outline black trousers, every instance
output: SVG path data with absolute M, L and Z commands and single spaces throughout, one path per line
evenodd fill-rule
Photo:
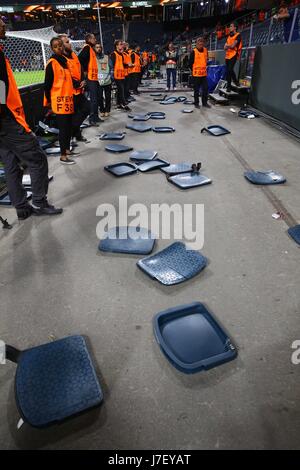
M 130 75 L 131 84 L 131 88 L 136 94 L 138 91 L 138 87 L 140 83 L 140 73 L 133 73 L 131 74 Z
M 112 87 L 110 83 L 109 85 L 99 86 L 99 102 L 100 112 L 103 113 L 110 112 L 111 110 L 111 89 Z
M 124 95 L 126 101 L 130 96 L 130 75 L 129 75 L 125 77 L 124 84 Z
M 9 115 L 1 116 L 0 141 L 0 157 L 4 165 L 5 172 L 8 191 L 13 205 L 17 209 L 25 209 L 28 205 L 26 192 L 22 184 L 23 170 L 19 167 L 22 163 L 26 164 L 31 178 L 32 193 L 32 201 L 34 205 L 39 206 L 47 200 L 48 184 L 48 164 L 46 155 L 40 147 L 37 139 L 33 133 L 28 134 L 21 125 L 19 125 L 13 117 Z
M 98 81 L 94 81 L 88 80 L 88 86 L 90 97 L 90 105 L 91 111 L 90 118 L 89 118 L 91 122 L 96 120 L 99 118 L 98 113 L 98 106 L 99 86 L 100 86 Z
M 82 137 L 81 136 L 81 131 L 80 127 L 81 125 L 90 113 L 90 104 L 89 102 L 83 93 L 76 95 L 74 95 L 74 112 L 72 120 L 72 136 L 78 138 Z
M 237 56 L 235 56 L 231 59 L 226 59 L 226 73 L 227 85 L 227 89 L 229 89 L 230 91 L 232 79 L 236 84 L 238 82 L 234 69 L 237 60 Z
M 71 114 L 57 114 L 56 116 L 56 120 L 59 131 L 59 141 L 61 153 L 61 155 L 65 156 L 67 149 L 69 152 L 70 148 L 70 144 L 72 136 L 72 125 L 73 115 Z
M 206 106 L 208 99 L 208 84 L 207 77 L 205 76 L 203 77 L 193 77 L 194 97 L 194 101 L 195 105 L 199 105 L 199 96 L 200 88 L 202 88 L 202 104 Z
M 115 81 L 117 89 L 117 105 L 120 106 L 126 106 L 126 104 L 124 92 L 124 78 L 123 80 L 119 80 L 115 79 Z

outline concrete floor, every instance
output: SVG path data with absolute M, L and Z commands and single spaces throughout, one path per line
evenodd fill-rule
M 299 143 L 270 126 L 261 119 L 249 120 L 239 118 L 227 108 L 215 107 L 184 115 L 181 104 L 163 107 L 146 95 L 141 95 L 133 106 L 134 111 L 166 111 L 167 120 L 152 122 L 175 126 L 175 135 L 138 134 L 128 130 L 124 143 L 132 144 L 135 149 L 153 149 L 170 162 L 202 161 L 204 174 L 214 179 L 212 185 L 184 192 L 169 184 L 159 171 L 117 179 L 102 170 L 105 164 L 127 160 L 127 154 L 116 156 L 104 151 L 105 143 L 97 140 L 95 128 L 85 132 L 93 141 L 87 146 L 81 145 L 82 153 L 74 167 L 63 167 L 55 157 L 48 158 L 54 180 L 50 185 L 49 199 L 65 209 L 63 216 L 52 218 L 33 218 L 18 224 L 13 208 L 0 211 L 14 225 L 13 231 L 0 230 L 0 286 L 1 297 L 0 338 L 22 349 L 74 334 L 82 334 L 88 337 L 105 395 L 103 407 L 64 423 L 41 431 L 25 425 L 17 432 L 18 413 L 15 406 L 13 388 L 15 365 L 10 363 L 0 367 L 0 448 L 5 449 L 233 449 L 300 448 L 300 367 L 291 363 L 291 343 L 300 338 L 299 306 L 300 250 L 286 233 L 289 224 L 300 222 L 300 178 Z M 97 250 L 96 226 L 99 220 L 95 210 L 100 203 L 117 203 L 119 195 L 127 195 L 130 202 L 153 203 L 203 203 L 205 207 L 205 243 L 202 251 L 211 261 L 206 270 L 192 280 L 178 286 L 164 287 L 151 280 L 135 266 L 139 257 L 102 255 Z M 158 311 L 193 301 L 203 301 L 225 327 L 238 347 L 239 354 L 236 360 L 206 372 L 187 376 L 174 369 L 161 353 L 152 333 L 152 318 Z M 242 176 L 247 167 L 255 169 L 275 169 L 287 176 L 287 184 L 265 189 L 251 185 Z M 210 123 L 225 125 L 233 132 L 226 137 L 216 138 L 200 134 L 200 128 Z M 126 114 L 115 111 L 100 130 L 107 131 L 123 130 L 128 120 Z M 278 210 L 286 212 L 286 220 L 274 220 L 271 215 Z M 171 242 L 158 240 L 157 251 Z

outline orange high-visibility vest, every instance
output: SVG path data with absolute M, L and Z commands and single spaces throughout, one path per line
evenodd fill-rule
M 84 46 L 84 48 L 89 47 L 90 51 L 90 57 L 88 67 L 88 74 L 87 76 L 89 80 L 94 81 L 98 81 L 98 67 L 96 54 L 94 50 L 91 46 L 87 44 L 87 45 Z
M 123 55 L 118 53 L 115 51 L 114 50 L 115 58 L 116 58 L 114 68 L 114 78 L 118 80 L 123 80 L 125 77 L 125 71 L 123 63 Z
M 124 64 L 128 65 L 127 66 L 131 63 L 130 56 L 128 52 L 129 51 L 124 51 L 123 54 L 124 60 Z M 129 68 L 125 67 L 124 68 L 124 72 L 126 78 L 129 74 Z
M 73 94 L 74 92 L 72 79 L 70 70 L 64 68 L 59 64 L 57 60 L 51 58 L 47 65 L 51 63 L 52 65 L 54 77 L 52 88 L 50 93 L 51 97 L 51 107 L 52 111 L 56 114 L 74 114 L 74 105 Z M 46 96 L 44 96 L 44 106 L 46 106 L 50 103 L 47 102 Z
M 134 51 L 133 50 L 134 58 L 134 64 L 133 62 L 134 67 L 132 69 L 132 73 L 140 73 L 141 71 L 141 63 L 139 54 Z
M 9 86 L 8 87 L 8 92 L 6 102 L 7 107 L 13 115 L 17 122 L 24 128 L 27 133 L 30 133 L 31 131 L 26 121 L 25 114 L 22 102 L 12 70 L 9 62 L 7 58 L 5 58 Z
M 195 77 L 203 77 L 207 76 L 207 70 L 208 52 L 206 48 L 203 48 L 203 50 L 201 53 L 196 47 L 194 50 L 194 60 L 192 74 Z
M 239 42 L 241 43 L 234 48 L 235 49 L 227 49 L 225 58 L 227 59 L 231 59 L 237 55 L 237 58 L 239 58 L 241 54 L 242 46 L 242 41 Z M 231 36 L 229 35 L 227 39 L 226 45 L 232 46 L 237 39 L 237 38 L 239 35 L 239 33 L 234 34 L 236 35 Z
M 81 81 L 82 74 L 81 65 L 77 55 L 73 52 L 72 52 L 70 57 L 66 57 L 67 61 L 67 65 L 70 71 L 71 75 L 72 78 L 77 81 Z M 75 89 L 75 87 L 73 91 L 74 95 L 78 95 L 83 93 L 83 89 Z
M 142 54 L 142 58 L 143 60 L 148 62 L 148 54 L 145 50 Z
M 156 54 L 152 54 L 152 62 L 156 62 L 157 59 Z

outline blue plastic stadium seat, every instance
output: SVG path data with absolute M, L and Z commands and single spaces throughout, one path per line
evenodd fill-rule
M 185 281 L 195 276 L 207 266 L 207 259 L 200 253 L 193 250 L 189 250 L 183 242 L 176 242 L 163 250 L 149 257 L 142 259 L 137 262 L 138 267 L 151 277 L 158 280 L 161 284 L 170 285 L 177 284 Z
M 103 394 L 88 350 L 84 338 L 76 335 L 68 337 L 23 351 L 18 353 L 15 383 L 15 395 L 18 408 L 24 421 L 35 427 L 44 427 L 61 421 L 74 415 L 99 405 L 103 399 Z
M 300 224 L 298 225 L 297 225 L 288 229 L 288 234 L 293 238 L 296 243 L 300 245 Z
M 98 247 L 100 251 L 117 253 L 138 254 L 148 254 L 152 252 L 155 243 L 155 239 L 149 230 L 141 227 L 114 227 L 108 231 L 105 238 L 101 240 Z
M 282 184 L 286 182 L 286 178 L 278 173 L 272 170 L 267 171 L 263 172 L 257 171 L 246 171 L 244 174 L 245 178 L 252 183 L 258 185 L 267 185 Z
M 234 359 L 237 355 L 236 349 L 227 335 L 204 305 L 198 302 L 175 307 L 159 313 L 155 316 L 153 321 L 154 333 L 156 339 L 163 352 L 171 363 L 180 371 L 189 374 L 207 370 Z

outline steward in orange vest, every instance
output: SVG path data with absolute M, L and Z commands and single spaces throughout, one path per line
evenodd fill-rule
M 147 64 L 149 60 L 149 56 L 147 51 L 143 51 L 142 54 L 143 65 L 147 65 Z
M 131 61 L 129 50 L 129 46 L 128 43 L 124 42 L 123 45 L 123 59 L 125 76 L 124 89 L 125 100 L 129 100 L 127 99 L 130 98 L 130 79 L 129 75 L 131 71 L 132 66 Z
M 126 105 L 128 104 L 125 98 L 125 90 L 124 86 L 125 78 L 125 68 L 123 52 L 123 42 L 120 40 L 116 40 L 114 44 L 115 48 L 114 52 L 111 55 L 112 66 L 113 66 L 114 79 L 117 89 L 117 105 L 118 109 L 122 109 L 127 111 L 131 109 Z
M 62 213 L 62 209 L 58 209 L 50 205 L 47 200 L 48 184 L 48 168 L 47 157 L 39 145 L 37 138 L 31 131 L 26 121 L 22 102 L 10 64 L 0 46 L 0 157 L 4 165 L 7 189 L 12 203 L 16 209 L 17 213 L 18 219 L 23 220 L 31 216 L 31 214 L 42 215 L 53 215 Z M 27 193 L 22 184 L 23 171 L 20 167 L 25 164 L 31 177 L 32 197 L 32 206 L 27 202 Z M 5 23 L 0 19 L 0 40 L 5 39 L 6 35 Z
M 131 55 L 131 62 L 133 66 L 131 70 L 131 89 L 133 90 L 134 94 L 139 94 L 138 87 L 139 84 L 141 79 L 141 74 L 142 70 L 140 52 L 140 47 L 136 46 L 132 52 Z
M 86 44 L 83 48 L 78 57 L 82 66 L 84 73 L 88 80 L 93 81 L 98 81 L 98 68 L 96 54 L 94 50 L 94 47 L 97 41 L 94 34 L 88 33 L 85 38 Z
M 238 80 L 235 73 L 234 69 L 236 62 L 240 57 L 242 49 L 242 42 L 241 35 L 237 31 L 235 23 L 230 23 L 230 32 L 224 47 L 225 51 L 225 59 L 227 70 L 227 91 L 230 92 L 231 90 L 231 85 L 232 79 L 237 86 L 238 84 Z
M 102 121 L 99 117 L 98 112 L 98 100 L 99 92 L 98 71 L 98 67 L 96 54 L 94 48 L 97 42 L 95 35 L 89 32 L 85 37 L 86 44 L 81 51 L 78 56 L 80 62 L 85 76 L 88 82 L 88 88 L 90 96 L 91 108 L 91 113 L 89 118 L 90 124 L 94 126 L 98 126 L 98 123 Z
M 202 103 L 203 107 L 210 108 L 210 106 L 208 103 L 208 91 L 207 70 L 208 52 L 204 45 L 204 38 L 198 38 L 196 42 L 196 48 L 192 52 L 190 56 L 189 65 L 192 71 L 193 82 L 194 90 L 194 104 L 196 108 L 199 108 L 199 96 L 200 88 L 202 88 Z
M 74 113 L 74 96 L 73 98 L 74 88 L 71 73 L 68 67 L 67 59 L 63 54 L 63 43 L 61 39 L 57 37 L 52 39 L 50 43 L 51 48 L 54 53 L 48 62 L 46 68 L 44 90 L 44 106 L 52 108 L 52 112 L 56 114 L 56 120 L 59 131 L 59 140 L 61 152 L 61 163 L 70 165 L 76 163 L 67 156 L 71 154 L 70 147 L 70 143 L 72 135 L 72 117 Z
M 67 65 L 72 77 L 73 85 L 74 108 L 74 112 L 72 120 L 72 137 L 75 137 L 77 141 L 88 143 L 88 140 L 82 135 L 80 127 L 90 113 L 90 104 L 84 94 L 84 88 L 86 84 L 82 67 L 78 57 L 72 50 L 72 46 L 68 37 L 65 33 L 58 36 L 63 41 L 63 53 L 67 60 Z

